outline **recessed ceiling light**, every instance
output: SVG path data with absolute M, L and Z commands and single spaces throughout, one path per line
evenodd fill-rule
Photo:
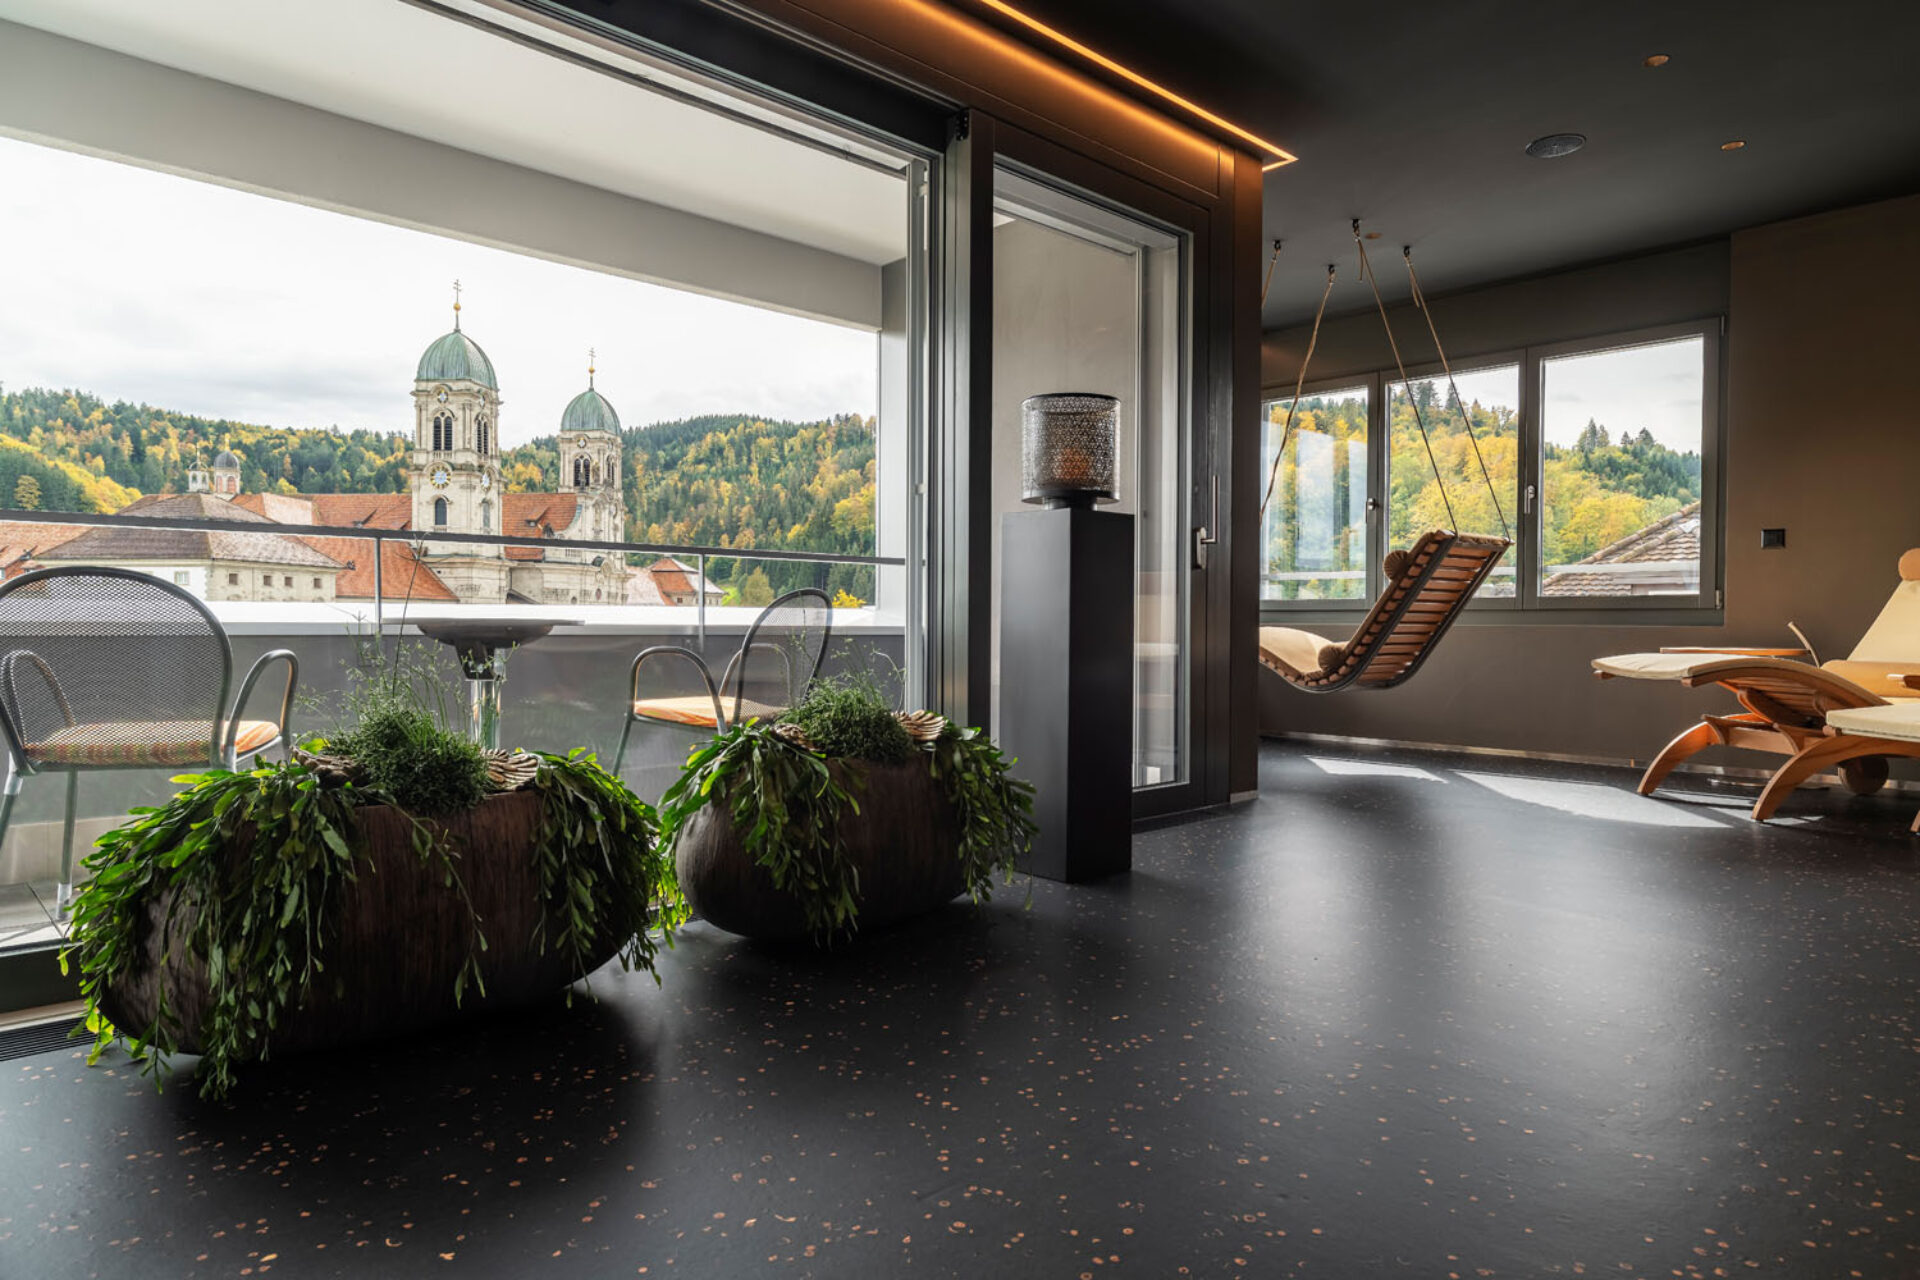
M 1657 68 L 1665 66 L 1670 60 L 1669 55 L 1661 54 L 1653 54 L 1643 59 L 1643 66 L 1649 68 Z
M 1729 152 L 1741 150 L 1748 144 L 1743 140 L 1736 139 L 1722 143 L 1720 149 Z
M 1582 148 L 1587 142 L 1586 135 L 1575 133 L 1557 133 L 1536 138 L 1525 147 L 1526 154 L 1538 158 L 1555 158 L 1568 155 Z

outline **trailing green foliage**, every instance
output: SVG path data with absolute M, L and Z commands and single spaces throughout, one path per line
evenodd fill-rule
M 664 942 L 671 947 L 671 930 L 686 919 L 687 911 L 674 876 L 672 860 L 661 852 L 656 814 L 582 748 L 564 756 L 542 753 L 533 786 L 543 797 L 543 813 L 534 851 L 546 910 L 534 934 L 539 947 L 570 956 L 583 976 L 596 944 L 610 936 L 625 936 L 618 956 L 624 969 L 640 968 L 654 974 L 657 945 L 650 930 L 660 928 Z
M 322 974 L 340 900 L 366 857 L 352 814 L 358 806 L 388 800 L 382 792 L 354 787 L 332 788 L 299 764 L 274 764 L 243 772 L 216 771 L 177 778 L 188 788 L 161 806 L 136 808 L 130 822 L 102 837 L 86 862 L 92 876 L 76 897 L 66 959 L 77 956 L 81 989 L 97 1034 L 93 1058 L 118 1038 L 157 1080 L 177 1046 L 181 1028 L 159 983 L 154 1019 L 141 1029 L 108 1026 L 98 1007 L 104 990 L 145 970 L 150 931 L 160 930 L 154 968 L 183 952 L 202 961 L 212 1002 L 197 1037 L 202 1047 L 201 1093 L 216 1098 L 231 1089 L 236 1063 L 267 1056 L 272 1030 L 287 1010 L 297 1008 Z M 416 854 L 441 865 L 448 891 L 467 896 L 452 849 L 416 820 L 411 835 Z M 455 986 L 458 996 L 469 979 L 479 983 L 478 954 L 487 944 L 474 918 L 471 949 Z M 166 907 L 156 923 L 149 909 L 162 901 Z
M 801 702 L 780 718 L 800 728 L 817 751 L 824 755 L 889 764 L 902 763 L 913 755 L 914 743 L 870 680 L 857 675 L 818 679 Z
M 62 961 L 77 960 L 96 1057 L 117 1040 L 159 1081 L 183 1031 L 161 983 L 153 1019 L 145 1028 L 114 1028 L 100 1010 L 103 993 L 181 955 L 203 966 L 212 1004 L 195 1037 L 201 1046 L 200 1091 L 217 1098 L 232 1089 L 237 1063 L 267 1057 L 274 1027 L 321 982 L 343 898 L 369 858 L 355 815 L 361 806 L 396 803 L 397 797 L 379 787 L 328 782 L 302 765 L 290 763 L 180 777 L 187 789 L 161 806 L 133 810 L 132 821 L 103 837 L 87 864 L 93 875 L 76 897 L 70 941 Z M 617 939 L 623 965 L 653 970 L 658 943 L 648 930 L 670 931 L 686 915 L 670 867 L 655 839 L 657 824 L 652 810 L 584 754 L 541 756 L 533 786 L 542 798 L 542 819 L 533 846 L 544 908 L 533 939 L 539 950 L 568 955 L 582 978 L 596 946 Z M 471 946 L 451 992 L 458 1004 L 469 986 L 486 995 L 479 957 L 488 945 L 458 869 L 461 852 L 440 826 L 399 810 L 411 819 L 413 852 L 439 869 L 447 892 L 460 896 L 471 924 Z
M 1032 785 L 1010 776 L 1011 762 L 982 731 L 945 724 L 936 740 L 916 745 L 869 681 L 826 682 L 779 722 L 736 725 L 696 751 L 660 805 L 661 842 L 667 858 L 696 815 L 715 802 L 723 804 L 748 856 L 767 871 L 775 886 L 799 899 L 811 934 L 823 943 L 856 927 L 859 883 L 840 831 L 844 817 L 858 812 L 859 771 L 832 768 L 834 758 L 897 763 L 924 753 L 929 769 L 955 810 L 960 830 L 958 853 L 969 894 L 977 903 L 989 899 L 996 870 L 1009 878 L 1033 839 Z M 805 746 L 782 731 L 790 724 L 805 731 Z M 877 728 L 877 716 L 891 722 L 892 735 Z

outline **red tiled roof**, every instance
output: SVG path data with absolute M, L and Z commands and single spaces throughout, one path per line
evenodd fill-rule
M 1596 566 L 1593 571 L 1581 572 L 1576 566 L 1550 576 L 1541 584 L 1540 594 L 1558 596 L 1621 596 L 1633 594 L 1632 584 L 1621 576 L 1607 573 L 1603 566 L 1642 563 L 1684 562 L 1695 565 L 1699 560 L 1701 503 L 1695 502 L 1604 547 L 1575 564 Z
M 50 550 L 94 526 L 51 524 L 26 521 L 0 521 L 0 571 L 9 578 L 42 566 L 32 556 Z
M 573 494 L 529 493 L 507 493 L 502 495 L 502 534 L 507 536 L 546 537 L 549 531 L 560 533 L 572 526 L 578 510 L 578 498 Z M 509 560 L 532 561 L 543 559 L 544 551 L 533 547 L 507 547 L 504 554 Z
M 428 565 L 416 558 L 412 547 L 405 542 L 383 541 L 381 547 L 380 584 L 383 599 L 388 602 L 410 600 L 435 601 L 457 601 L 457 597 Z M 372 600 L 375 594 L 373 542 L 361 539 L 324 537 L 305 537 L 298 539 L 343 562 L 352 562 L 352 567 L 340 573 L 336 581 L 336 598 Z
M 407 529 L 411 527 L 412 496 L 402 494 L 323 494 L 303 495 L 311 505 L 313 524 L 339 527 L 344 526 L 373 527 L 388 529 Z

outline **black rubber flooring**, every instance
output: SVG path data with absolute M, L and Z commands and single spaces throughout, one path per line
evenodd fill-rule
M 666 959 L 661 986 L 643 975 L 596 977 L 602 1002 L 256 1070 L 231 1104 L 202 1105 L 184 1080 L 159 1095 L 120 1059 L 89 1068 L 75 1049 L 0 1067 L 0 1277 L 828 1276 L 1912 1276 L 1920 1273 L 1920 1132 L 1915 1123 L 1920 849 L 1904 832 L 1915 800 L 1805 793 L 1774 826 L 1749 823 L 1741 788 L 1641 800 L 1625 773 L 1409 753 L 1370 756 L 1268 745 L 1258 802 L 1140 834 L 1133 875 L 1095 886 L 1021 888 L 825 955 L 760 948 L 695 925 Z

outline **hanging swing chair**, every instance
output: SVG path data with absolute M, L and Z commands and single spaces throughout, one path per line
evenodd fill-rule
M 1342 643 L 1294 627 L 1261 626 L 1259 650 L 1262 665 L 1305 693 L 1329 693 L 1349 688 L 1375 690 L 1390 689 L 1413 677 L 1512 544 L 1511 530 L 1475 437 L 1473 422 L 1459 393 L 1417 278 L 1409 247 L 1403 248 L 1415 307 L 1425 316 L 1432 340 L 1504 533 L 1500 536 L 1460 533 L 1451 528 L 1429 530 L 1405 549 L 1390 550 L 1383 561 L 1385 589 L 1351 637 Z M 1281 468 L 1335 276 L 1335 267 L 1329 264 L 1326 281 L 1260 511 L 1262 527 Z M 1352 223 L 1360 273 L 1370 286 L 1403 387 L 1411 386 L 1356 220 Z M 1458 527 L 1445 478 L 1438 466 L 1419 400 L 1408 397 L 1451 526 Z

